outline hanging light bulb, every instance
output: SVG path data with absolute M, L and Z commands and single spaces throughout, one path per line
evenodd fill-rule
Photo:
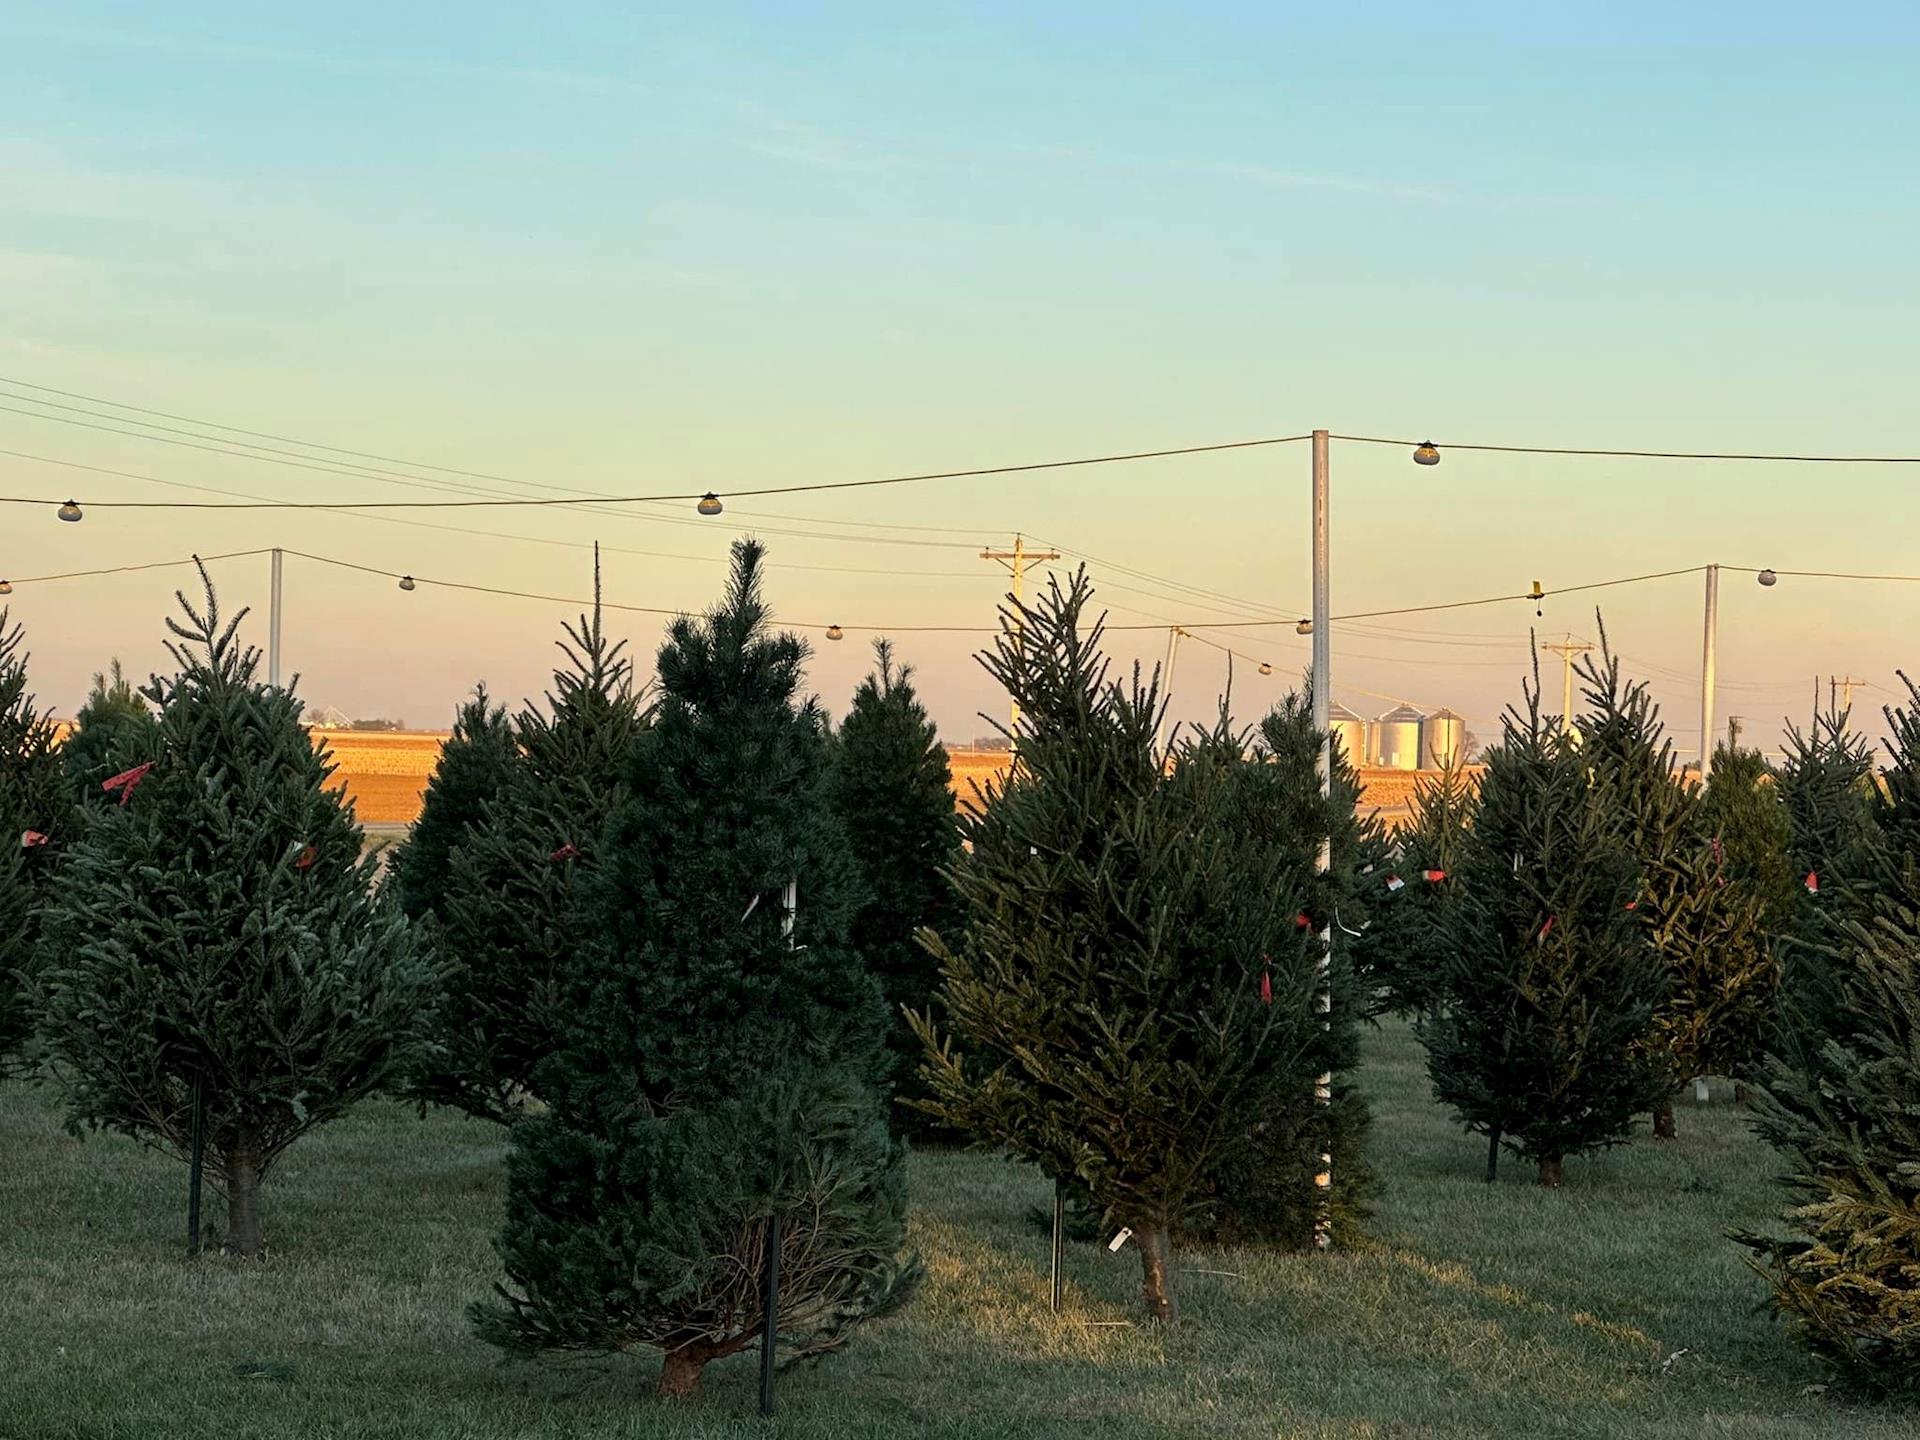
M 76 523 L 82 520 L 83 513 L 76 500 L 70 499 L 57 510 L 58 518 L 63 521 Z
M 1536 579 L 1532 583 L 1531 590 L 1528 598 L 1534 599 L 1536 603 L 1536 616 L 1543 616 L 1543 610 L 1540 603 L 1544 598 L 1545 593 L 1540 582 Z
M 1259 673 L 1264 676 L 1271 675 L 1273 671 L 1272 664 L 1263 661 L 1259 666 Z
M 10 580 L 0 579 L 0 596 L 9 595 L 12 593 L 12 586 Z
M 698 513 L 703 516 L 713 516 L 721 514 L 724 508 L 720 499 L 712 492 L 707 492 L 697 504 L 696 508 Z
M 1777 582 L 1777 576 L 1775 571 L 1769 567 L 1758 571 L 1757 582 L 1764 587 L 1773 587 Z
M 398 588 L 404 591 L 413 591 L 416 587 L 416 583 L 414 579 L 411 575 L 403 575 L 398 582 Z
M 1437 447 L 1430 440 L 1421 442 L 1413 452 L 1413 459 L 1416 464 L 1427 466 L 1434 466 L 1440 463 L 1441 456 Z
M 844 637 L 844 630 L 837 624 L 832 624 L 827 627 L 825 634 L 828 641 L 841 641 Z
M 1313 633 L 1313 621 L 1308 618 L 1301 618 L 1296 624 L 1296 633 L 1302 635 L 1309 635 Z

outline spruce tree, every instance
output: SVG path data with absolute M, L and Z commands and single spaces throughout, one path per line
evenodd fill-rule
M 1700 789 L 1683 782 L 1656 705 L 1643 682 L 1625 680 L 1602 625 L 1599 657 L 1581 664 L 1587 709 L 1577 720 L 1582 750 L 1615 828 L 1640 870 L 1634 912 L 1668 977 L 1648 1040 L 1650 1055 L 1664 1078 L 1664 1093 L 1654 1108 L 1654 1136 L 1671 1139 L 1676 1132 L 1672 1097 L 1688 1079 L 1711 1074 L 1745 1075 L 1760 1057 L 1778 986 L 1778 968 L 1765 931 L 1765 898 L 1727 868 L 1725 847 L 1710 830 Z
M 947 754 L 913 686 L 911 667 L 895 667 L 889 641 L 875 641 L 876 667 L 861 683 L 833 746 L 832 802 L 866 888 L 866 897 L 853 919 L 852 940 L 868 971 L 879 981 L 889 1014 L 890 1086 L 897 1098 L 921 1092 L 917 1076 L 922 1050 L 904 1016 L 926 1009 L 938 979 L 938 965 L 915 937 L 923 927 L 948 936 L 955 933 L 962 912 L 958 897 L 944 871 L 956 857 L 960 843 Z M 924 1112 L 896 1104 L 893 1111 L 896 1128 L 930 1133 Z
M 155 726 L 154 714 L 132 684 L 125 678 L 119 660 L 114 659 L 109 674 L 95 673 L 88 699 L 76 715 L 74 728 L 60 748 L 68 777 L 82 801 L 98 805 L 115 805 L 115 797 L 104 789 L 104 783 L 142 759 Z
M 498 1248 L 508 1276 L 494 1303 L 474 1307 L 478 1333 L 512 1352 L 659 1348 L 662 1394 L 691 1394 L 707 1364 L 757 1342 L 765 1318 L 759 1282 L 769 1233 L 779 1234 L 778 1340 L 790 1358 L 821 1353 L 905 1299 L 918 1268 L 902 1261 L 905 1155 L 889 1133 L 881 1094 L 886 1012 L 849 939 L 860 883 L 828 798 L 829 768 L 824 716 L 799 696 L 806 645 L 772 629 L 760 592 L 762 548 L 741 541 L 727 598 L 704 618 L 675 620 L 659 656 L 660 710 L 634 749 L 625 798 L 606 834 L 594 908 L 602 942 L 580 950 L 570 968 L 560 1047 L 540 1078 L 550 1109 L 513 1127 L 506 1224 Z
M 1249 802 L 1241 737 L 1186 742 L 1169 763 L 1156 741 L 1162 710 L 1156 682 L 1114 680 L 1100 651 L 1101 623 L 1084 623 L 1090 591 L 1083 571 L 1065 589 L 1055 580 L 1037 604 L 1002 608 L 1002 636 L 981 662 L 1022 707 L 1017 759 L 1007 778 L 987 786 L 985 810 L 962 821 L 969 847 L 952 872 L 970 913 L 960 937 L 924 936 L 943 966 L 934 1015 L 915 1021 L 928 1049 L 929 1110 L 982 1145 L 1003 1148 L 1060 1182 L 1078 1183 L 1110 1225 L 1129 1227 L 1142 1259 L 1144 1300 L 1155 1318 L 1175 1318 L 1170 1234 L 1207 1211 L 1209 1182 L 1245 1156 L 1279 1092 L 1297 1103 L 1305 1077 L 1335 1059 L 1316 1010 L 1318 945 L 1286 848 L 1319 843 L 1291 832 L 1252 844 L 1234 829 L 1235 815 L 1273 816 L 1279 805 Z
M 405 912 L 411 919 L 443 911 L 450 886 L 453 853 L 483 821 L 486 804 L 500 797 L 519 758 L 513 729 L 503 708 L 493 704 L 482 682 L 458 711 L 450 736 L 441 748 L 435 769 L 424 794 L 421 813 L 392 864 L 389 879 Z
M 55 728 L 28 688 L 27 660 L 21 627 L 10 623 L 7 610 L 0 607 L 0 1076 L 22 1063 L 22 1053 L 34 1028 L 31 974 L 38 928 L 37 907 L 48 891 L 58 858 L 77 832 L 78 823 L 55 742 Z
M 1770 936 L 1790 925 L 1804 883 L 1794 872 L 1789 852 L 1792 836 L 1792 823 L 1771 766 L 1759 751 L 1723 745 L 1716 747 L 1711 774 L 1704 793 L 1703 820 L 1712 838 L 1720 843 L 1727 879 L 1740 882 L 1761 899 L 1763 927 Z
M 1736 1232 L 1773 1286 L 1772 1307 L 1787 1319 L 1796 1338 L 1858 1389 L 1875 1393 L 1920 1393 L 1920 914 L 1903 904 L 1882 898 L 1872 921 L 1844 920 L 1837 942 L 1847 962 L 1836 971 L 1833 1034 L 1771 1062 L 1755 1125 L 1789 1160 L 1792 1202 L 1785 1218 L 1798 1235 L 1790 1240 Z
M 1638 869 L 1579 746 L 1542 716 L 1537 679 L 1525 688 L 1525 710 L 1510 707 L 1503 716 L 1503 740 L 1486 755 L 1476 814 L 1461 851 L 1460 895 L 1443 916 L 1449 953 L 1445 1010 L 1420 1022 L 1436 1098 L 1452 1108 L 1469 1131 L 1489 1135 L 1489 1179 L 1501 1146 L 1537 1164 L 1542 1186 L 1561 1184 L 1564 1158 L 1624 1141 L 1636 1113 L 1650 1109 L 1665 1091 L 1661 1071 L 1646 1058 L 1645 1042 L 1665 989 L 1663 970 L 1630 908 L 1639 887 Z
M 555 1049 L 568 978 L 604 923 L 590 902 L 588 881 L 599 863 L 602 832 L 623 798 L 628 754 L 647 723 L 647 706 L 632 685 L 631 664 L 604 630 L 596 555 L 594 610 L 565 625 L 565 638 L 556 642 L 567 663 L 555 672 L 545 711 L 530 702 L 516 715 L 511 739 L 519 757 L 505 766 L 502 788 L 481 802 L 482 817 L 453 845 L 434 935 L 446 972 L 437 1060 L 417 1087 L 421 1098 L 504 1124 L 518 1119 L 529 1096 L 539 1097 L 539 1066 Z
M 1409 820 L 1392 838 L 1392 852 L 1384 862 L 1374 862 L 1362 879 L 1371 885 L 1373 898 L 1369 925 L 1358 942 L 1375 1010 L 1417 1017 L 1444 1008 L 1451 942 L 1446 916 L 1459 894 L 1459 868 L 1476 799 L 1475 783 L 1463 768 L 1455 765 L 1417 781 Z
M 290 1144 L 399 1075 L 425 1043 L 435 975 L 396 907 L 379 899 L 350 804 L 326 785 L 333 768 L 302 726 L 295 693 L 256 681 L 258 653 L 236 640 L 243 612 L 224 625 L 203 568 L 204 608 L 179 595 L 184 621 L 168 620 L 176 674 L 155 678 L 145 693 L 159 713 L 147 760 L 117 779 L 115 805 L 96 811 L 66 856 L 43 913 L 44 1034 L 51 1062 L 67 1089 L 71 1124 L 123 1132 L 176 1156 L 186 1155 L 195 1093 L 200 1099 L 210 1172 L 228 1198 L 227 1248 L 244 1256 L 260 1252 L 259 1185 Z

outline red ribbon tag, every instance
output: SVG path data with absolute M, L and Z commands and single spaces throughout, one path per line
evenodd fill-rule
M 49 844 L 49 837 L 43 833 L 30 829 L 22 831 L 20 842 L 23 849 L 30 849 Z
M 294 862 L 294 868 L 301 871 L 306 871 L 313 866 L 317 858 L 317 848 L 312 844 L 306 844 Z
M 148 762 L 122 772 L 103 781 L 101 788 L 106 793 L 119 792 L 119 804 L 124 807 L 129 801 L 134 791 L 152 768 L 152 763 Z
M 1628 911 L 1636 911 L 1638 907 L 1638 900 L 1631 900 L 1623 907 Z
M 1445 880 L 1447 872 L 1442 869 L 1428 869 L 1423 872 L 1423 878 L 1430 883 L 1437 883 Z
M 569 842 L 552 851 L 549 859 L 556 862 L 567 861 L 577 858 L 581 853 L 577 846 Z
M 1806 889 L 1811 893 L 1819 893 L 1819 878 L 1816 871 L 1810 870 L 1805 878 Z
M 1270 969 L 1263 969 L 1259 990 L 1260 999 L 1262 1004 L 1270 1005 L 1273 1001 L 1273 994 Z
M 1296 915 L 1296 927 L 1303 930 L 1311 928 L 1311 921 L 1309 916 L 1303 912 Z
M 1551 932 L 1556 922 L 1556 917 L 1551 915 L 1544 922 L 1536 936 L 1536 942 L 1543 942 Z

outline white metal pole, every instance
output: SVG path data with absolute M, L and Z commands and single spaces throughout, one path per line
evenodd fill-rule
M 276 688 L 281 685 L 282 665 L 282 641 L 283 551 L 277 547 L 271 550 L 270 565 L 270 612 L 268 656 L 268 683 Z
M 1331 657 L 1330 640 L 1329 529 L 1329 432 L 1323 429 L 1312 432 L 1312 722 L 1321 737 L 1317 769 L 1323 800 L 1332 800 L 1332 748 L 1330 728 Z M 1316 1213 L 1314 1235 L 1316 1248 L 1327 1249 L 1331 1244 L 1332 1161 L 1330 1148 L 1332 1074 L 1325 1071 L 1316 1080 L 1315 1093 L 1325 1144 L 1316 1174 Z M 1329 916 L 1320 928 L 1317 970 L 1316 1007 L 1328 1032 L 1331 1026 L 1331 924 Z M 1324 877 L 1331 871 L 1331 834 L 1323 831 L 1318 850 L 1316 873 Z
M 1167 652 L 1162 672 L 1160 700 L 1162 707 L 1160 743 L 1164 750 L 1171 732 L 1171 717 L 1170 710 L 1175 662 L 1177 657 L 1178 641 L 1184 633 L 1180 627 L 1172 625 L 1169 629 Z
M 1717 647 L 1717 622 L 1719 567 L 1716 563 L 1706 566 L 1702 677 L 1700 778 L 1703 787 L 1710 776 L 1714 738 L 1714 725 Z

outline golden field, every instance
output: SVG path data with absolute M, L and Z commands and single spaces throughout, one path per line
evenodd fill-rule
M 409 825 L 418 816 L 424 792 L 447 732 L 381 732 L 315 728 L 314 741 L 327 747 L 337 768 L 333 781 L 353 799 L 361 822 L 375 827 Z M 1390 824 L 1404 817 L 1420 775 L 1415 772 L 1369 768 L 1361 770 L 1365 807 L 1379 810 Z M 967 805 L 978 787 L 1005 770 L 1006 751 L 954 748 L 948 751 L 957 806 Z

